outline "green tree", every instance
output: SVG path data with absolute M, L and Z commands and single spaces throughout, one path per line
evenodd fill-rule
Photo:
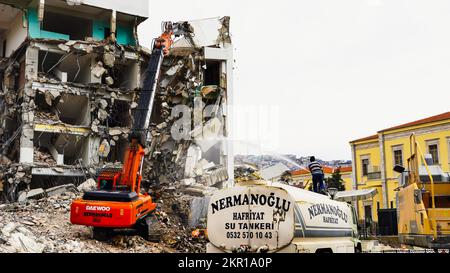
M 332 173 L 331 177 L 326 178 L 325 181 L 327 184 L 327 188 L 337 188 L 339 192 L 340 191 L 345 191 L 345 183 L 341 176 L 340 171 L 340 167 L 338 167 L 335 172 Z

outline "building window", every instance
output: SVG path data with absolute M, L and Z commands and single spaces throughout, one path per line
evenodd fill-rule
M 369 159 L 362 159 L 362 172 L 363 176 L 367 176 L 368 172 L 369 163 Z
M 393 201 L 390 201 L 390 207 L 391 209 L 394 208 Z
M 432 164 L 439 164 L 439 149 L 438 140 L 434 140 L 436 141 L 431 141 L 427 142 L 427 150 L 428 154 L 430 154 L 432 158 Z
M 50 9 L 46 7 L 45 10 L 44 20 L 42 26 L 42 30 L 65 35 L 69 36 L 69 40 L 85 40 L 86 37 L 92 37 L 92 28 L 93 24 L 92 20 L 86 19 L 81 17 L 71 16 L 66 14 L 62 14 L 56 11 L 55 12 L 47 11 Z
M 401 148 L 394 148 L 393 152 L 394 158 L 394 165 L 401 165 L 402 167 L 403 163 L 403 152 Z

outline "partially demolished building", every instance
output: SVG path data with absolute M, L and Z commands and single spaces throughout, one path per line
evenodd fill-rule
M 100 167 L 121 165 L 128 142 L 128 135 L 132 122 L 132 110 L 136 108 L 150 51 L 139 45 L 137 26 L 148 17 L 148 1 L 94 0 L 0 0 L 0 134 L 0 192 L 3 201 L 14 201 L 22 193 L 34 188 L 46 188 L 69 183 L 78 184 L 95 175 Z M 229 121 L 231 114 L 228 106 L 232 101 L 232 80 L 233 60 L 228 17 L 184 22 L 190 34 L 177 38 L 169 55 L 164 60 L 157 89 L 150 128 L 152 139 L 147 150 L 144 179 L 150 183 L 174 186 L 200 196 L 207 187 L 227 187 L 233 178 L 233 149 L 226 137 L 230 135 Z M 180 125 L 180 117 L 187 112 L 175 111 L 180 104 L 191 110 L 192 118 Z M 174 130 L 185 131 L 181 139 L 172 137 Z

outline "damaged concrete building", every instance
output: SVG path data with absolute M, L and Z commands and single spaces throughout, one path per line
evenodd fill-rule
M 15 201 L 20 194 L 35 188 L 48 188 L 70 183 L 76 185 L 95 175 L 101 167 L 120 167 L 128 144 L 128 136 L 132 123 L 132 110 L 136 108 L 145 75 L 150 51 L 140 45 L 137 30 L 138 25 L 148 18 L 148 1 L 92 0 L 22 0 L 16 1 L 0 0 L 0 134 L 0 192 L 2 201 Z M 209 187 L 220 188 L 233 185 L 233 148 L 227 138 L 230 134 L 229 121 L 231 117 L 233 58 L 228 17 L 194 21 L 182 22 L 190 34 L 176 38 L 171 52 L 164 60 L 157 89 L 150 127 L 152 138 L 146 152 L 144 179 L 150 184 L 166 185 L 200 195 Z M 186 138 L 176 139 L 171 135 L 182 113 L 173 110 L 178 104 L 199 112 L 185 127 L 189 128 Z

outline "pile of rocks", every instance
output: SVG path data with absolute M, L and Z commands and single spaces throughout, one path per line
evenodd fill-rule
M 34 149 L 34 161 L 44 163 L 50 165 L 56 165 L 56 162 L 51 154 L 44 148 L 39 148 L 41 149 Z
M 257 168 L 251 165 L 245 164 L 241 164 L 243 165 L 239 165 L 235 166 L 234 173 L 234 178 L 236 182 L 252 181 L 257 180 L 261 180 L 262 178 Z
M 162 237 L 161 243 L 170 248 L 174 248 L 178 252 L 193 253 L 200 253 L 205 252 L 205 248 L 207 241 L 204 236 L 194 237 L 191 235 L 194 228 L 189 226 L 190 206 L 192 197 L 186 195 L 176 194 L 164 192 L 159 200 L 159 205 L 156 214 L 165 231 Z
M 60 118 L 54 113 L 40 111 L 36 111 L 35 114 L 35 121 L 36 123 L 47 124 L 56 124 L 62 122 L 58 119 Z

